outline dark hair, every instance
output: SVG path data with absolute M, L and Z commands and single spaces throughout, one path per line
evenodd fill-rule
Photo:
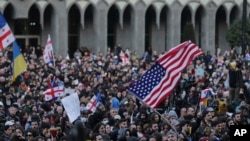
M 35 141 L 39 141 L 39 139 L 41 139 L 45 140 L 46 139 L 42 136 L 37 136 L 36 138 L 35 136 Z
M 105 125 L 101 122 L 99 122 L 94 126 L 93 131 L 95 133 L 99 133 L 99 131 L 98 131 L 101 126 L 103 126 Z

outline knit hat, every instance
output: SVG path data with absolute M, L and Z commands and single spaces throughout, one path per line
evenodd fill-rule
M 178 117 L 175 111 L 173 110 L 172 110 L 168 112 L 168 116 L 169 118 L 174 116 L 177 120 Z
M 177 120 L 175 119 L 171 121 L 171 124 L 174 126 L 176 126 L 180 124 L 181 123 Z

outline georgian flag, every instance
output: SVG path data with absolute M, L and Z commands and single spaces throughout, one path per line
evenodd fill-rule
M 53 99 L 64 95 L 64 86 L 56 86 L 58 87 L 54 87 L 50 88 L 43 92 L 44 96 L 45 95 L 44 99 L 46 100 L 44 101 L 49 101 Z
M 130 60 L 129 59 L 123 51 L 121 51 L 120 54 L 119 54 L 122 61 L 122 64 L 123 66 L 128 65 L 130 64 Z
M 2 50 L 7 47 L 16 40 L 15 39 L 15 38 L 11 30 L 4 17 L 0 12 L 0 50 Z
M 45 63 L 48 64 L 53 62 L 53 49 L 52 42 L 49 34 L 48 37 L 47 41 L 43 54 L 43 58 Z

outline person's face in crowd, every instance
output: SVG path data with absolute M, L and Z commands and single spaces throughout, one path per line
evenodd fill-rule
M 57 109 L 57 113 L 60 115 L 64 114 L 63 113 L 63 107 L 62 106 L 58 106 Z
M 205 116 L 204 120 L 210 122 L 212 121 L 212 113 L 210 112 L 208 112 Z
M 31 123 L 31 127 L 34 129 L 38 129 L 39 127 L 39 125 L 37 121 L 32 121 Z
M 118 110 L 116 109 L 111 109 L 110 112 L 111 116 L 113 117 L 118 114 Z
M 189 124 L 185 124 L 182 128 L 182 131 L 186 132 L 184 133 L 189 133 L 190 129 L 190 125 Z
M 105 133 L 105 126 L 103 125 L 101 125 L 98 130 L 100 134 L 101 133 Z
M 4 132 L 6 135 L 11 136 L 13 132 L 13 130 L 12 126 L 9 126 L 9 128 L 7 128 Z
M 47 116 L 43 116 L 42 118 L 42 122 L 47 123 L 51 122 L 50 121 L 49 117 Z
M 235 124 L 233 120 L 230 120 L 227 122 L 228 126 L 234 125 Z
M 18 110 L 14 107 L 10 107 L 9 110 L 9 114 L 12 115 L 16 115 L 17 111 Z
M 152 124 L 152 127 L 151 128 L 153 132 L 158 132 L 158 130 L 159 128 L 157 123 Z
M 136 126 L 137 132 L 142 132 L 142 126 L 141 125 L 138 125 Z
M 171 116 L 170 118 L 169 116 L 169 121 L 172 122 L 174 120 L 176 120 L 176 116 Z
M 34 139 L 34 137 L 32 133 L 31 132 L 27 132 L 26 137 L 27 141 L 33 141 Z
M 194 117 L 195 112 L 194 108 L 190 107 L 187 109 L 187 115 L 193 115 Z
M 236 117 L 233 117 L 233 121 L 236 123 L 239 123 L 241 121 L 241 117 L 240 113 L 239 113 L 234 116 Z
M 165 141 L 177 141 L 177 135 L 173 134 L 168 134 L 167 136 L 167 140 Z
M 159 122 L 160 120 L 160 119 L 159 115 L 154 115 L 154 120 L 155 122 Z
M 127 130 L 125 134 L 126 139 L 128 140 L 128 139 L 131 135 L 129 131 Z
M 180 114 L 182 118 L 183 117 L 187 115 L 187 109 L 185 108 L 181 108 Z
M 222 129 L 222 123 L 217 124 L 214 128 L 214 129 L 216 133 L 221 133 Z
M 23 130 L 21 130 L 19 128 L 15 129 L 15 131 L 16 135 L 20 138 L 23 138 L 24 137 L 24 133 L 21 131 Z
M 82 96 L 80 99 L 80 101 L 86 104 L 90 101 L 91 97 L 88 95 L 89 96 L 84 97 L 86 96 Z
M 96 141 L 103 141 L 103 139 L 101 135 L 97 135 L 99 136 L 96 136 Z
M 127 128 L 127 123 L 128 122 L 124 121 L 120 123 L 120 128 Z
M 150 141 L 157 141 L 155 137 L 151 137 L 147 140 Z
M 44 128 L 42 131 L 42 135 L 46 137 L 50 137 L 51 135 L 48 128 Z
M 36 106 L 32 106 L 32 112 L 37 113 L 38 111 L 37 107 Z
M 111 133 L 111 128 L 109 124 L 108 123 L 105 127 L 105 133 L 107 134 Z
M 143 112 L 140 116 L 140 119 L 145 120 L 146 118 L 146 116 Z

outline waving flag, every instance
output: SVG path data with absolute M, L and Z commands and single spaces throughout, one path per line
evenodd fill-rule
M 20 49 L 16 41 L 15 41 L 13 45 L 13 73 L 12 82 L 14 82 L 17 77 L 25 71 L 27 70 L 27 65 L 23 56 L 20 51 Z
M 16 40 L 15 39 L 15 38 L 11 30 L 4 17 L 0 12 L 0 50 L 2 50 L 7 47 Z
M 122 61 L 122 65 L 124 66 L 125 65 L 130 64 L 129 58 L 127 56 L 122 50 L 120 53 L 121 54 L 119 54 Z
M 99 105 L 102 100 L 101 97 L 101 93 L 100 92 L 96 95 L 98 96 L 94 95 L 89 102 L 86 107 L 86 109 L 91 111 L 94 112 L 96 111 L 96 107 Z
M 64 95 L 64 86 L 56 86 L 58 87 L 54 87 L 50 88 L 43 92 L 43 93 L 45 96 L 45 101 L 49 101 L 53 99 Z
M 49 34 L 48 37 L 46 45 L 43 53 L 43 57 L 44 61 L 46 64 L 53 63 L 54 60 L 52 59 L 54 59 L 53 54 L 53 49 L 52 42 Z
M 202 90 L 200 98 L 200 106 L 207 107 L 207 101 L 208 97 L 213 96 L 211 95 L 215 95 L 215 94 L 211 88 L 207 88 L 207 89 Z
M 169 51 L 160 57 L 159 57 L 155 63 L 135 84 L 128 88 L 128 91 L 132 93 L 136 96 L 141 100 L 152 108 L 155 108 L 172 93 L 172 92 L 181 76 L 181 72 L 186 68 L 197 55 L 201 55 L 202 51 L 198 48 L 198 46 L 193 43 L 189 41 L 187 41 L 173 48 Z

